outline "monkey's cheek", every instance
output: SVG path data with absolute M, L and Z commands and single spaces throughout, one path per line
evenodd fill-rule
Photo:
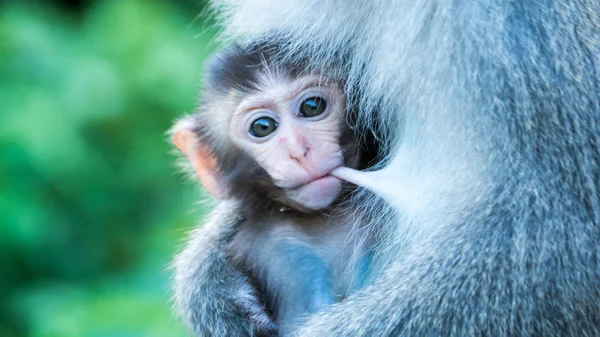
M 296 189 L 290 198 L 304 207 L 308 209 L 315 210 L 323 209 L 331 205 L 336 200 L 340 193 L 342 188 L 341 180 L 332 176 L 326 176 L 310 182 Z

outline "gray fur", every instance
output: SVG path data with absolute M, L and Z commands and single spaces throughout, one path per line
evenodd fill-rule
M 236 210 L 238 206 L 234 201 L 222 201 L 203 225 L 192 233 L 186 249 L 176 257 L 174 265 L 176 270 L 175 281 L 175 303 L 178 308 L 196 308 L 181 313 L 188 324 L 196 336 L 268 336 L 276 333 L 276 328 L 266 311 L 249 279 L 241 272 L 228 263 L 227 246 L 234 236 L 241 219 Z
M 287 189 L 276 186 L 267 169 L 260 166 L 250 151 L 232 141 L 228 131 L 233 124 L 234 113 L 247 94 L 260 93 L 270 74 L 276 73 L 300 79 L 302 72 L 308 68 L 297 64 L 287 65 L 272 59 L 268 45 L 254 45 L 248 48 L 235 46 L 218 54 L 208 66 L 206 86 L 201 103 L 196 113 L 178 121 L 170 133 L 175 144 L 189 157 L 191 162 L 202 167 L 194 158 L 211 154 L 218 171 L 215 177 L 226 191 L 226 198 L 238 203 L 227 202 L 217 208 L 208 224 L 194 232 L 189 246 L 176 260 L 176 300 L 179 307 L 202 307 L 198 312 L 187 312 L 193 330 L 201 334 L 222 334 L 229 329 L 222 318 L 233 317 L 240 319 L 239 325 L 230 329 L 237 334 L 275 334 L 288 337 L 295 332 L 310 315 L 325 310 L 332 304 L 342 300 L 364 283 L 367 274 L 369 234 L 358 237 L 352 229 L 357 222 L 349 216 L 353 213 L 340 207 L 340 203 L 349 196 L 352 187 L 337 180 L 339 186 L 327 207 L 314 211 L 290 198 Z M 344 122 L 344 104 L 336 103 L 329 109 L 336 109 L 332 129 L 323 129 L 319 132 L 337 133 L 322 141 L 335 142 L 335 153 L 327 154 L 337 161 L 332 167 L 344 164 L 352 168 L 367 167 L 372 157 L 363 152 L 352 131 Z M 326 96 L 334 103 L 346 99 L 337 89 Z M 314 159 L 324 159 L 323 151 L 315 151 Z M 287 85 L 285 81 L 279 81 L 276 86 Z M 186 285 L 190 282 L 195 286 L 191 289 Z M 230 215 L 224 213 L 228 206 Z M 205 176 L 199 172 L 200 180 Z M 308 126 L 305 132 L 312 132 Z
M 352 225 L 346 214 L 318 214 L 293 213 L 289 212 L 262 214 L 260 218 L 248 218 L 242 222 L 228 249 L 235 266 L 242 268 L 252 277 L 267 306 L 273 314 L 273 319 L 277 326 L 279 336 L 290 336 L 310 314 L 324 311 L 331 305 L 343 299 L 360 285 L 364 276 L 356 263 L 362 260 L 364 247 L 356 237 L 348 235 Z M 218 274 L 214 280 L 221 280 Z
M 224 0 L 218 3 L 228 36 L 237 41 L 263 39 L 280 42 L 284 57 L 310 60 L 314 69 L 347 74 L 349 94 L 361 94 L 359 121 L 393 140 L 386 173 L 405 183 L 413 198 L 396 210 L 399 215 L 382 220 L 378 214 L 390 214 L 383 205 L 361 201 L 380 234 L 371 269 L 370 285 L 307 322 L 300 336 L 384 336 L 441 335 L 464 336 L 553 335 L 600 336 L 600 169 L 600 1 L 578 1 L 440 1 L 418 0 L 378 1 L 323 1 L 319 0 L 255 1 Z M 223 299 L 211 292 L 195 303 L 204 275 L 188 273 L 214 264 L 227 271 L 222 277 L 230 295 L 249 286 L 222 256 L 179 259 L 177 291 L 181 312 L 200 335 L 244 335 L 240 330 L 257 324 L 244 315 L 206 310 Z M 192 240 L 185 256 L 198 245 Z M 404 198 L 406 191 L 398 191 L 398 198 Z M 219 231 L 231 223 L 222 222 Z

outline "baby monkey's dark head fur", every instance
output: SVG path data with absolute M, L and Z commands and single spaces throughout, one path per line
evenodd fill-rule
M 249 46 L 234 46 L 216 55 L 208 65 L 205 86 L 196 113 L 176 126 L 174 137 L 176 145 L 182 149 L 190 146 L 177 144 L 178 129 L 189 129 L 195 139 L 192 148 L 196 148 L 199 157 L 196 161 L 184 150 L 205 186 L 219 198 L 236 198 L 253 210 L 263 212 L 271 209 L 289 208 L 303 212 L 322 211 L 333 205 L 349 192 L 349 187 L 328 174 L 335 167 L 344 166 L 361 169 L 366 168 L 373 158 L 360 145 L 357 137 L 350 127 L 354 113 L 345 111 L 348 104 L 343 85 L 343 79 L 335 79 L 309 72 L 306 64 L 288 63 L 278 58 L 277 48 L 265 44 Z M 209 173 L 208 183 L 205 176 L 207 164 Z

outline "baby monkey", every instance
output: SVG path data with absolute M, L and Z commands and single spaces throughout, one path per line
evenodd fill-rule
M 275 61 L 276 53 L 266 47 L 243 47 L 235 46 L 217 55 L 208 67 L 206 83 L 197 112 L 178 122 L 173 130 L 172 141 L 186 156 L 199 179 L 208 191 L 217 198 L 235 200 L 242 219 L 235 235 L 228 247 L 231 261 L 252 278 L 282 337 L 292 334 L 305 317 L 341 300 L 352 290 L 362 286 L 369 239 L 351 234 L 353 223 L 350 211 L 339 207 L 340 203 L 351 191 L 351 187 L 330 174 L 333 170 L 344 167 L 360 170 L 367 167 L 372 157 L 360 144 L 347 122 L 346 98 L 340 82 L 307 71 L 306 67 Z

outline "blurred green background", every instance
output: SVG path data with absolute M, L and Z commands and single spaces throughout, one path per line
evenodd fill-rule
M 205 58 L 216 49 L 214 25 L 203 14 L 205 4 L 196 0 L 128 0 L 32 1 L 16 0 L 0 3 L 0 337 L 27 336 L 184 336 L 188 334 L 171 309 L 169 284 L 171 273 L 168 269 L 171 256 L 181 248 L 186 233 L 202 214 L 193 201 L 198 198 L 197 186 L 185 183 L 175 166 L 165 134 L 176 117 L 193 110 Z

